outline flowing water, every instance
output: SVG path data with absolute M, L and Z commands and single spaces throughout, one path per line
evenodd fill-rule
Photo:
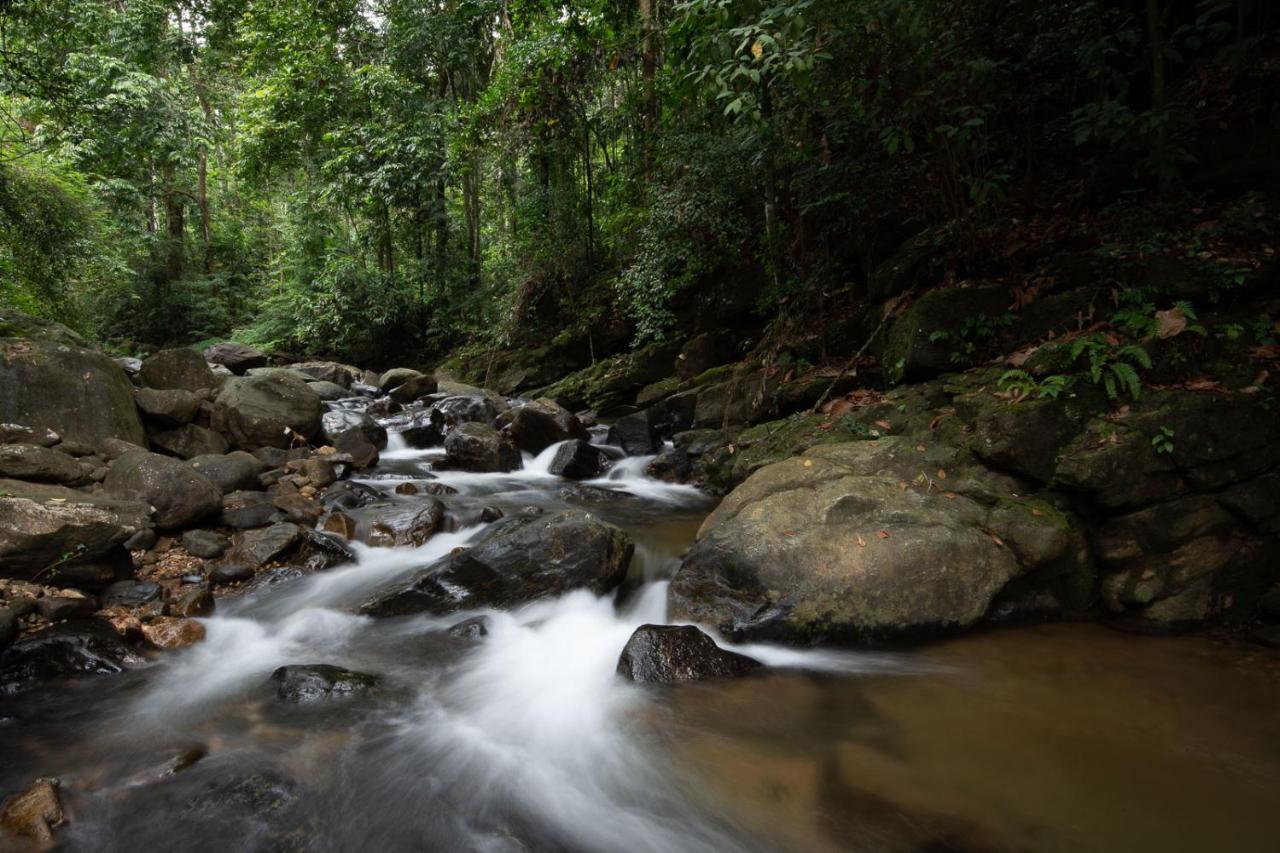
M 490 615 L 489 634 L 478 642 L 452 637 L 445 629 L 475 613 L 376 620 L 350 614 L 350 605 L 370 589 L 468 543 L 481 525 L 437 535 L 420 548 L 356 548 L 356 563 L 223 599 L 202 643 L 127 673 L 0 697 L 0 792 L 17 790 L 39 775 L 59 775 L 70 820 L 58 840 L 70 850 L 770 851 L 774 850 L 1271 851 L 1280 837 L 1280 654 L 1196 638 L 1158 639 L 1122 635 L 1084 624 L 983 632 L 901 654 L 743 646 L 770 667 L 757 677 L 655 689 L 626 683 L 614 674 L 619 652 L 636 625 L 665 621 L 666 582 L 712 503 L 697 491 L 644 479 L 644 459 L 624 459 L 592 487 L 625 493 L 610 501 L 593 494 L 589 510 L 625 528 L 638 544 L 630 578 L 617 596 L 579 592 Z M 477 518 L 480 506 L 562 508 L 582 499 L 547 471 L 553 448 L 511 474 L 433 473 L 459 492 L 444 499 L 455 518 Z M 285 663 L 330 663 L 382 676 L 381 692 L 313 707 L 278 703 L 267 677 Z M 394 433 L 381 462 L 364 480 L 410 510 L 425 498 L 393 494 L 397 483 L 426 479 L 434 452 L 409 449 Z M 173 757 L 191 749 L 200 760 L 174 773 Z

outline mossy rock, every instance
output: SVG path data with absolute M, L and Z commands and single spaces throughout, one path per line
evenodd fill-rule
M 74 347 L 86 348 L 90 345 L 82 336 L 66 326 L 56 322 L 24 314 L 13 310 L 0 308 L 0 338 L 27 339 L 43 340 Z
M 956 287 L 929 291 L 922 296 L 895 321 L 880 346 L 879 357 L 885 378 L 891 384 L 928 378 L 957 369 L 956 357 L 967 343 L 962 330 L 964 321 L 974 318 L 986 318 L 992 322 L 1007 313 L 1008 295 L 1003 287 L 984 287 L 966 288 Z

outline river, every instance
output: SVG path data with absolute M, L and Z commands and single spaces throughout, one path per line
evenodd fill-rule
M 770 665 L 760 676 L 672 688 L 631 685 L 614 674 L 619 652 L 637 625 L 665 620 L 666 582 L 714 502 L 694 489 L 645 479 L 644 460 L 633 457 L 590 486 L 626 493 L 585 507 L 628 531 L 637 544 L 629 580 L 615 596 L 579 592 L 489 616 L 488 635 L 478 640 L 453 637 L 445 629 L 477 613 L 374 619 L 353 615 L 349 607 L 371 589 L 462 546 L 481 525 L 438 534 L 420 548 L 356 547 L 356 563 L 222 598 L 203 643 L 127 672 L 0 697 L 0 790 L 20 790 L 36 776 L 60 776 L 70 822 L 57 836 L 62 849 L 104 851 L 227 850 L 727 851 L 744 850 L 1272 851 L 1280 834 L 1280 655 L 1264 649 L 1196 637 L 1144 638 L 1084 624 L 989 630 L 899 653 L 738 647 Z M 457 518 L 473 517 L 472 509 L 584 506 L 547 468 L 553 447 L 511 474 L 426 473 L 438 451 L 408 449 L 393 431 L 390 448 L 363 480 L 410 510 L 425 499 L 392 491 L 399 484 L 434 476 L 458 492 L 442 499 Z M 287 663 L 328 663 L 381 676 L 384 688 L 373 694 L 309 707 L 279 703 L 267 679 Z

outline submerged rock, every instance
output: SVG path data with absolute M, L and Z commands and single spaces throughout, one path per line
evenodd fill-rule
M 751 657 L 720 648 L 711 637 L 695 627 L 645 624 L 636 629 L 622 651 L 617 667 L 618 674 L 635 682 L 672 684 L 711 678 L 735 677 L 759 668 L 763 665 Z
M 583 587 L 601 595 L 617 586 L 624 579 L 635 547 L 625 532 L 582 511 L 566 511 L 547 516 L 517 516 L 500 521 L 472 548 L 448 555 L 416 573 L 409 581 L 397 581 L 373 593 L 359 609 L 367 615 L 390 616 L 427 611 L 441 613 L 480 607 L 508 607 Z
M 283 665 L 275 670 L 271 677 L 277 697 L 281 701 L 300 704 L 326 701 L 368 692 L 376 688 L 380 680 L 375 676 L 325 664 Z
M 50 627 L 17 641 L 0 655 L 0 688 L 23 682 L 62 679 L 85 675 L 123 672 L 127 665 L 141 660 L 108 622 L 94 618 L 64 623 Z
M 58 790 L 58 779 L 43 778 L 37 780 L 29 789 L 4 801 L 0 811 L 0 827 L 16 836 L 32 839 L 41 845 L 51 844 L 53 840 L 53 830 L 66 822 Z

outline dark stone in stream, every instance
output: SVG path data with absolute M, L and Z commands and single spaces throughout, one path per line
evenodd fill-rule
M 301 528 L 289 522 L 280 522 L 264 529 L 247 531 L 237 535 L 237 540 L 229 556 L 230 560 L 245 563 L 253 567 L 259 567 L 275 559 L 291 549 L 298 541 L 301 535 Z
M 578 439 L 571 439 L 560 444 L 549 467 L 549 472 L 554 475 L 576 480 L 592 479 L 598 476 L 608 467 L 609 459 L 607 455 L 589 442 Z
M 322 417 L 322 434 L 327 442 L 336 446 L 340 438 L 349 433 L 355 433 L 362 436 L 377 448 L 385 447 L 387 440 L 387 431 L 371 417 L 363 412 L 341 409 L 327 411 Z
M 257 593 L 306 576 L 312 573 L 297 566 L 287 565 L 273 567 L 257 574 L 245 587 L 243 591 L 246 595 Z
M 458 395 L 445 398 L 433 406 L 431 412 L 432 422 L 443 428 L 446 432 L 464 424 L 471 423 L 493 425 L 501 412 L 506 409 L 506 404 L 489 396 L 481 395 Z
M 437 447 L 443 444 L 444 438 L 442 424 L 433 419 L 431 412 L 423 412 L 415 415 L 408 425 L 401 430 L 401 436 L 409 447 L 416 448 L 426 448 Z
M 214 612 L 215 604 L 210 587 L 204 583 L 183 587 L 172 599 L 170 603 L 170 611 L 172 615 L 182 617 L 196 617 L 209 615 Z
M 633 496 L 628 491 L 613 489 L 576 483 L 574 484 L 561 486 L 558 492 L 561 498 L 566 501 L 578 503 L 601 503 L 614 502 Z
M 270 524 L 283 516 L 273 504 L 272 497 L 264 492 L 250 491 L 236 491 L 223 497 L 220 519 L 221 526 L 243 529 L 259 528 Z
M 373 467 L 379 460 L 380 456 L 377 447 L 362 433 L 352 430 L 341 434 L 333 443 L 337 451 L 350 457 L 354 467 L 361 470 Z
M 297 704 L 319 702 L 367 692 L 378 686 L 379 679 L 375 676 L 325 664 L 284 665 L 273 672 L 271 680 L 275 687 L 277 698 L 283 701 Z
M 242 563 L 231 562 L 214 566 L 207 575 L 208 581 L 215 586 L 219 586 L 244 582 L 252 579 L 256 571 L 251 567 Z
M 231 544 L 228 538 L 214 531 L 206 530 L 192 530 L 184 533 L 181 540 L 183 546 L 187 552 L 194 556 L 207 559 L 217 557 L 224 553 Z
M 444 613 L 479 607 L 508 607 L 583 587 L 601 595 L 617 586 L 624 579 L 635 547 L 625 532 L 584 512 L 571 510 L 543 517 L 516 516 L 498 522 L 470 549 L 458 550 L 414 573 L 408 581 L 396 581 L 374 592 L 359 609 L 366 615 L 391 616 L 422 612 Z
M 520 452 L 511 440 L 490 426 L 479 423 L 464 423 L 451 431 L 445 440 L 446 455 L 441 467 L 477 472 L 503 472 L 516 470 L 522 467 Z
M 674 684 L 711 678 L 736 677 L 762 667 L 761 663 L 752 658 L 720 648 L 711 637 L 692 626 L 664 626 L 648 624 L 638 627 L 627 643 L 619 659 L 617 673 L 635 682 Z
M 362 508 L 387 499 L 385 495 L 370 486 L 349 481 L 341 481 L 330 487 L 321 497 L 321 504 L 327 510 L 341 509 L 346 510 Z
M 15 642 L 0 655 L 0 692 L 11 689 L 21 682 L 70 678 L 83 675 L 123 672 L 127 664 L 141 662 L 140 658 L 123 641 L 110 623 L 100 619 L 84 619 L 52 626 Z
M 41 616 L 52 622 L 86 618 L 90 616 L 98 609 L 96 600 L 88 597 L 72 596 L 46 596 L 38 599 L 38 606 Z
M 462 621 L 450 627 L 447 632 L 451 637 L 469 641 L 477 641 L 488 635 L 490 619 L 486 616 L 477 616 Z
M 302 529 L 296 550 L 290 557 L 291 562 L 310 572 L 321 571 L 355 561 L 356 555 L 339 537 L 311 529 Z
M 660 441 L 657 431 L 651 422 L 647 412 L 640 412 L 617 419 L 609 431 L 609 443 L 620 446 L 630 456 L 654 454 L 660 447 Z
M 0 652 L 7 648 L 17 636 L 19 631 L 18 618 L 9 608 L 0 608 Z

